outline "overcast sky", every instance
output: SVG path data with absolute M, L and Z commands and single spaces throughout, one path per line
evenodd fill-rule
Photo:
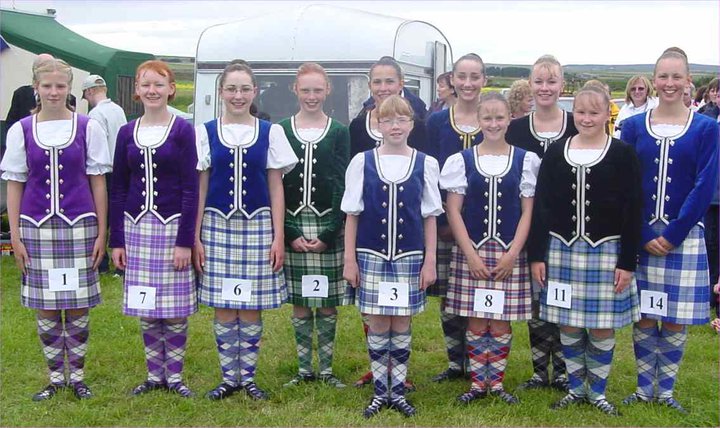
M 275 11 L 280 12 L 315 3 L 327 3 L 410 19 L 427 21 L 438 27 L 449 40 L 456 58 L 467 52 L 477 52 L 489 63 L 529 64 L 542 54 L 552 53 L 564 64 L 621 64 L 652 63 L 667 46 L 678 46 L 684 49 L 693 63 L 720 64 L 720 4 L 717 0 L 697 1 L 593 1 L 587 0 L 565 1 L 336 1 L 162 1 L 0 0 L 1 7 L 23 10 L 43 11 L 47 8 L 57 9 L 57 21 L 87 38 L 111 47 L 162 55 L 194 56 L 199 34 L 209 26 Z

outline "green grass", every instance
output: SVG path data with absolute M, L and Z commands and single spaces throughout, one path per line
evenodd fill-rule
M 682 416 L 669 409 L 651 405 L 640 405 L 621 409 L 623 416 L 613 419 L 588 406 L 559 411 L 548 411 L 548 405 L 562 397 L 559 392 L 535 391 L 520 393 L 521 405 L 511 407 L 492 399 L 485 399 L 466 407 L 455 405 L 454 398 L 468 387 L 466 380 L 437 384 L 430 382 L 430 377 L 446 367 L 446 358 L 439 324 L 437 299 L 430 299 L 426 311 L 414 319 L 410 377 L 419 388 L 408 396 L 418 408 L 418 416 L 405 420 L 395 411 L 385 411 L 368 422 L 359 415 L 372 394 L 370 388 L 337 390 L 318 384 L 303 385 L 291 390 L 283 389 L 282 384 L 291 378 L 297 369 L 289 306 L 264 313 L 265 330 L 257 377 L 258 384 L 270 392 L 272 397 L 270 403 L 257 403 L 240 394 L 220 402 L 211 402 L 201 397 L 219 382 L 219 366 L 211 325 L 212 311 L 205 307 L 191 318 L 185 373 L 187 384 L 198 393 L 198 398 L 188 400 L 161 392 L 154 392 L 142 397 L 130 398 L 127 392 L 146 377 L 138 320 L 121 314 L 122 285 L 119 279 L 103 275 L 102 282 L 104 302 L 92 311 L 90 340 L 85 378 L 96 394 L 95 398 L 81 402 L 76 401 L 70 391 L 62 391 L 50 402 L 35 403 L 30 400 L 31 395 L 47 383 L 46 370 L 35 329 L 34 312 L 21 306 L 19 295 L 19 275 L 11 257 L 2 257 L 2 314 L 0 354 L 0 426 L 415 426 L 718 426 L 718 337 L 709 326 L 693 326 L 676 388 L 676 398 L 692 411 L 689 416 Z M 368 366 L 360 318 L 355 308 L 345 307 L 340 309 L 335 373 L 348 384 L 364 373 Z M 635 388 L 635 371 L 629 327 L 619 331 L 615 357 L 607 391 L 609 399 L 617 403 Z M 532 374 L 527 331 L 524 323 L 517 323 L 505 384 L 510 391 Z

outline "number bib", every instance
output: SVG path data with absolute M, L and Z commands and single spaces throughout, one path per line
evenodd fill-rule
M 49 290 L 53 292 L 74 291 L 79 290 L 79 270 L 76 268 L 57 268 L 48 270 Z
M 572 287 L 570 284 L 566 284 L 554 281 L 548 281 L 547 290 L 547 299 L 546 301 L 547 305 L 570 309 L 571 307 L 572 291 Z
M 409 283 L 385 282 L 380 282 L 379 289 L 378 302 L 379 306 L 394 307 L 401 307 L 405 308 L 409 306 Z
M 228 278 L 224 278 L 222 281 L 221 299 L 240 302 L 250 302 L 252 299 L 252 288 L 250 280 L 243 280 Z
M 140 286 L 129 286 L 127 290 L 128 298 L 128 308 L 134 309 L 156 310 L 156 289 L 152 287 Z
M 640 295 L 640 309 L 641 313 L 658 315 L 663 317 L 667 316 L 667 303 L 668 293 L 645 290 L 641 290 Z
M 504 314 L 504 291 L 500 290 L 479 289 L 475 289 L 473 307 L 473 311 L 478 312 L 482 312 L 498 314 Z
M 302 275 L 302 297 L 328 298 L 328 277 L 324 275 Z

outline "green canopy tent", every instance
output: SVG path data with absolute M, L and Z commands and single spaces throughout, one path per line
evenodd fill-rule
M 108 95 L 124 109 L 129 118 L 134 118 L 141 114 L 141 106 L 132 100 L 135 70 L 140 63 L 156 58 L 151 54 L 119 50 L 101 45 L 83 37 L 57 22 L 54 16 L 50 15 L 22 12 L 0 8 L 0 33 L 7 43 L 37 54 L 42 53 L 49 53 L 68 62 L 73 67 L 103 76 L 108 86 Z

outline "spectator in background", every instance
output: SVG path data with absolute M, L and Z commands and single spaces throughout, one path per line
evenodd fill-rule
M 120 127 L 127 123 L 126 117 L 122 108 L 107 97 L 107 86 L 105 81 L 100 75 L 89 75 L 82 84 L 82 98 L 86 99 L 91 110 L 89 111 L 88 116 L 98 121 L 106 134 L 109 148 L 109 152 L 112 160 L 114 155 L 117 135 Z M 99 273 L 106 273 L 109 269 L 109 258 L 106 253 L 99 267 Z M 105 175 L 108 193 L 111 185 L 112 174 L 109 173 Z
M 432 103 L 428 112 L 432 113 L 446 109 L 454 105 L 457 100 L 457 95 L 451 82 L 452 72 L 446 72 L 439 75 L 436 79 L 437 86 L 436 89 L 438 99 Z
M 510 90 L 507 96 L 511 111 L 511 119 L 519 118 L 527 115 L 534 109 L 534 102 L 530 85 L 528 80 L 522 79 L 514 81 L 511 85 Z
M 707 92 L 708 86 L 704 85 L 699 88 L 698 89 L 694 99 L 694 104 L 696 108 L 697 109 L 701 108 L 705 103 L 705 96 Z
M 628 80 L 625 91 L 625 103 L 618 113 L 614 128 L 614 138 L 620 138 L 622 122 L 629 117 L 642 113 L 657 106 L 658 102 L 656 98 L 652 96 L 652 85 L 648 78 L 642 75 L 635 75 Z
M 697 107 L 694 104 L 693 95 L 695 91 L 695 87 L 693 83 L 691 83 L 685 87 L 684 92 L 683 101 L 686 107 L 693 111 L 697 111 Z
M 715 78 L 709 82 L 707 88 L 704 98 L 705 103 L 697 109 L 698 113 L 705 114 L 712 117 L 717 118 L 718 114 L 718 91 L 720 84 L 719 78 Z M 706 114 L 706 110 L 711 110 L 710 114 Z
M 31 115 L 31 111 L 37 107 L 37 93 L 31 84 L 20 87 L 14 91 L 11 102 L 11 105 L 6 118 L 6 128 L 8 129 L 16 122 L 23 118 Z M 43 53 L 37 56 L 33 63 L 32 68 L 33 74 L 39 65 L 46 61 L 55 59 L 51 54 Z M 75 98 L 72 94 L 68 94 L 68 104 L 74 111 L 76 104 Z

